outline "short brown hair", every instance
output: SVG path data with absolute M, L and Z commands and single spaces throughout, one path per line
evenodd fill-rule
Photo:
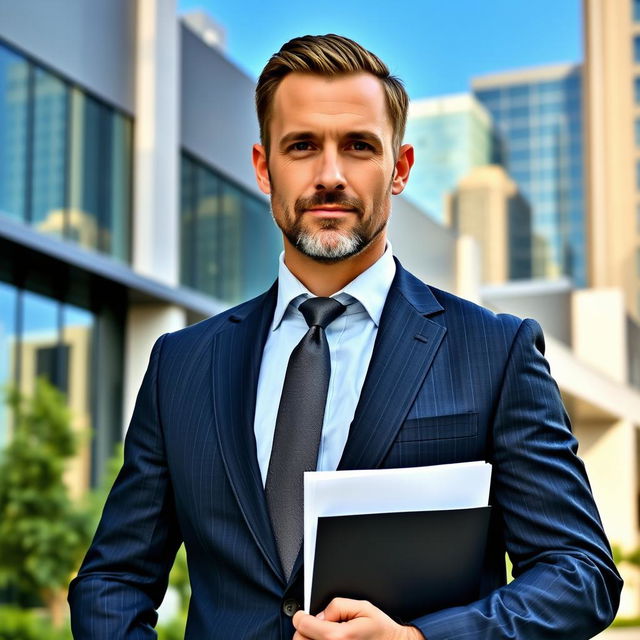
M 408 105 L 408 96 L 401 80 L 390 74 L 388 67 L 375 55 L 351 39 L 333 34 L 320 36 L 307 35 L 295 38 L 283 45 L 280 50 L 272 56 L 264 68 L 258 81 L 255 94 L 261 141 L 268 154 L 270 142 L 269 126 L 274 95 L 279 84 L 286 75 L 292 72 L 311 73 L 330 77 L 362 72 L 368 72 L 380 79 L 384 89 L 388 113 L 393 127 L 393 152 L 397 154 L 404 136 Z

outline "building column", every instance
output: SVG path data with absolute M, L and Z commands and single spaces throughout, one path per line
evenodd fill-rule
M 459 235 L 456 240 L 455 279 L 456 277 L 455 293 L 459 296 L 479 304 L 481 303 L 481 296 L 480 292 L 482 283 L 482 252 L 480 247 L 474 238 L 469 235 Z
M 179 70 L 180 42 L 175 0 L 137 0 L 135 82 L 135 99 L 133 217 L 132 265 L 137 272 L 175 286 L 179 281 L 179 219 L 178 206 L 179 158 Z
M 124 378 L 123 391 L 123 419 L 124 431 L 128 427 L 133 411 L 138 391 L 148 364 L 152 347 L 159 336 L 165 333 L 178 330 L 186 326 L 186 313 L 184 309 L 173 305 L 151 304 L 129 305 L 125 344 Z

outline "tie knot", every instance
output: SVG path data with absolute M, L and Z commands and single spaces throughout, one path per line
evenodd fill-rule
M 346 306 L 342 304 L 334 298 L 326 297 L 315 297 L 307 300 L 298 307 L 305 319 L 309 327 L 315 326 L 319 326 L 324 329 L 334 320 L 338 317 L 346 310 Z

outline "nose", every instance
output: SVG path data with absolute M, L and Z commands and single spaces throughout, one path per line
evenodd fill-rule
M 336 149 L 324 149 L 322 154 L 319 155 L 318 162 L 318 172 L 316 178 L 316 190 L 345 190 L 346 181 L 342 171 L 339 155 Z

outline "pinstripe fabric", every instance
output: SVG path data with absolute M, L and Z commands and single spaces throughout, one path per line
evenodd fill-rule
M 615 570 L 555 382 L 548 373 L 541 330 L 536 322 L 493 313 L 420 282 L 399 266 L 383 312 L 372 359 L 339 468 L 396 467 L 485 459 L 494 463 L 492 535 L 485 563 L 483 597 L 470 605 L 428 614 L 414 622 L 429 639 L 588 639 L 609 622 L 617 608 L 621 582 Z M 261 297 L 199 324 L 159 339 L 154 348 L 126 440 L 125 464 L 109 497 L 99 529 L 79 574 L 69 587 L 73 629 L 76 639 L 154 638 L 155 611 L 166 588 L 167 574 L 180 540 L 186 541 L 193 592 L 186 635 L 189 640 L 237 639 L 288 640 L 294 631 L 280 607 L 286 597 L 302 598 L 301 555 L 288 584 L 283 579 L 269 522 L 255 450 L 253 418 L 261 354 L 277 295 L 274 288 Z M 504 549 L 509 550 L 518 579 L 505 587 Z

